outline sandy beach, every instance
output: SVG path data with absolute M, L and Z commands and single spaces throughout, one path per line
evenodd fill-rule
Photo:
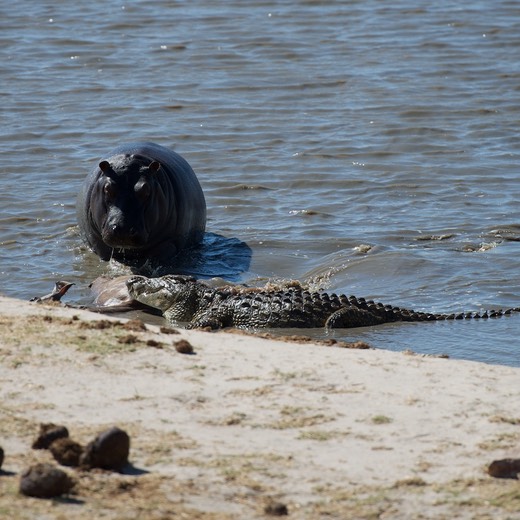
M 295 340 L 269 339 L 243 333 L 166 330 L 159 327 L 59 306 L 36 304 L 0 297 L 0 342 L 1 446 L 6 453 L 0 477 L 0 518 L 33 519 L 144 519 L 257 519 L 288 512 L 288 518 L 315 519 L 520 518 L 520 481 L 489 476 L 486 469 L 493 460 L 520 456 L 520 368 L 385 351 L 381 345 L 345 344 L 328 345 Z M 48 450 L 30 449 L 41 423 L 65 424 L 72 438 L 85 445 L 99 432 L 114 425 L 124 429 L 131 437 L 130 466 L 120 473 L 99 470 L 85 471 L 62 467 L 76 482 L 73 493 L 53 500 L 29 498 L 18 494 L 20 473 L 34 462 L 55 462 Z M 174 345 L 182 339 L 193 345 L 193 355 L 179 353 Z

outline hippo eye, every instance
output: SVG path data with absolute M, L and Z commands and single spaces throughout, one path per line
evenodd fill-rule
M 115 183 L 109 180 L 108 180 L 104 183 L 103 187 L 103 191 L 107 198 L 111 199 L 115 198 L 116 194 L 116 188 Z
M 137 196 L 141 201 L 141 202 L 145 202 L 150 196 L 151 192 L 151 188 L 149 183 L 145 181 L 140 181 L 135 185 L 134 190 Z

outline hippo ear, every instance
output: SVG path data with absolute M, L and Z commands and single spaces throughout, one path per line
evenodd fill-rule
M 99 164 L 99 168 L 101 169 L 103 173 L 107 174 L 111 171 L 111 167 L 108 161 L 101 161 Z
M 148 167 L 151 172 L 154 173 L 155 173 L 160 169 L 161 165 L 158 161 L 152 161 Z

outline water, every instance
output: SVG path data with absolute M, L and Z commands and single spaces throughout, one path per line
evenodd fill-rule
M 88 302 L 87 284 L 96 277 L 117 270 L 82 248 L 75 223 L 75 198 L 84 177 L 104 154 L 125 141 L 151 140 L 179 151 L 196 170 L 208 202 L 208 232 L 244 241 L 253 249 L 250 267 L 236 277 L 241 281 L 296 278 L 312 285 L 422 310 L 451 311 L 520 305 L 520 285 L 516 276 L 520 251 L 519 180 L 520 7 L 516 1 L 428 2 L 367 0 L 361 1 L 134 1 L 126 3 L 94 0 L 80 3 L 23 1 L 0 7 L 1 146 L 0 183 L 0 293 L 25 299 L 48 292 L 57 278 L 76 282 L 66 301 Z M 333 332 L 334 337 L 351 340 L 362 339 L 379 348 L 448 354 L 453 357 L 520 366 L 520 315 L 497 320 L 397 325 Z

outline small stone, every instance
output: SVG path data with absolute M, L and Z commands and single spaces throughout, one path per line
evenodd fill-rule
M 80 459 L 80 465 L 88 469 L 93 468 L 100 468 L 110 470 L 119 470 L 128 463 L 128 459 L 130 447 L 130 438 L 126 432 L 117 427 L 114 427 L 101 433 L 91 442 L 86 447 Z
M 507 459 L 502 459 L 493 461 L 488 467 L 488 474 L 493 477 L 498 478 L 508 478 L 517 479 L 520 472 L 520 459 L 514 459 L 511 458 Z
M 161 349 L 163 348 L 163 344 L 155 340 L 151 339 L 149 339 L 148 341 L 147 339 L 146 345 L 154 348 Z
M 194 354 L 194 350 L 193 346 L 186 340 L 182 339 L 178 341 L 174 343 L 174 344 L 176 351 L 182 354 Z
M 164 334 L 180 334 L 178 330 L 171 328 L 172 327 L 161 326 L 160 328 L 160 332 Z
M 66 466 L 77 467 L 79 464 L 81 456 L 83 452 L 83 447 L 78 443 L 69 438 L 61 438 L 56 440 L 50 445 L 49 449 L 56 461 L 61 464 Z
M 288 510 L 287 506 L 283 503 L 279 502 L 271 502 L 265 506 L 264 510 L 265 514 L 273 516 L 287 516 L 288 514 Z
M 138 319 L 132 319 L 123 324 L 123 328 L 127 329 L 128 330 L 137 332 L 142 331 L 146 331 L 147 329 L 146 325 L 145 324 L 142 320 Z
M 118 342 L 124 344 L 134 344 L 138 342 L 139 341 L 137 337 L 138 336 L 136 336 L 132 334 L 128 334 L 124 336 L 123 336 L 118 339 Z
M 57 425 L 50 423 L 41 423 L 40 426 L 40 430 L 39 435 L 33 443 L 32 446 L 33 449 L 48 449 L 51 444 L 56 440 L 60 438 L 64 438 L 69 436 L 69 432 L 65 426 Z
M 22 473 L 20 483 L 19 492 L 27 496 L 42 498 L 52 498 L 69 492 L 75 484 L 66 473 L 60 469 L 50 464 L 44 463 L 40 463 L 30 467 Z
M 2 447 L 0 447 L 0 471 L 2 466 L 4 459 L 4 451 Z

